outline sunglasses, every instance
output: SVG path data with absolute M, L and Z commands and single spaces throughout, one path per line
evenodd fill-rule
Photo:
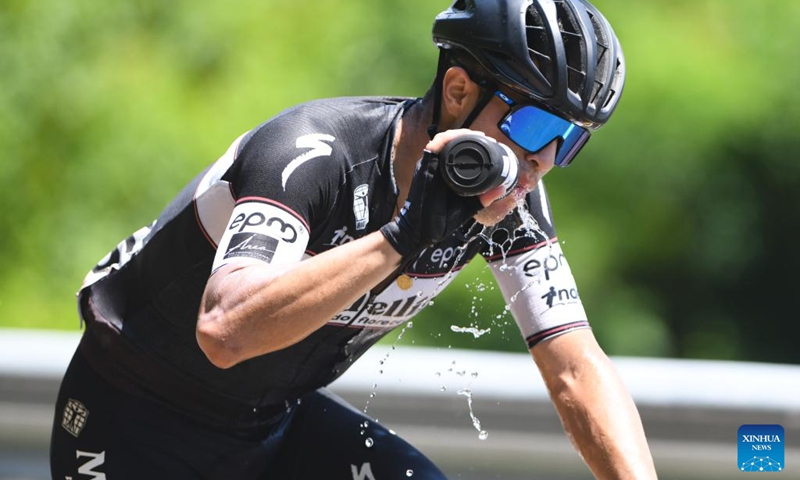
M 559 140 L 554 164 L 559 167 L 567 167 L 590 138 L 590 131 L 571 122 L 533 105 L 519 105 L 499 90 L 494 94 L 512 108 L 498 123 L 498 128 L 510 139 L 520 147 L 531 153 L 536 153 L 555 140 Z

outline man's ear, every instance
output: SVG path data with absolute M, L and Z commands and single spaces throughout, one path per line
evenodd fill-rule
M 440 123 L 449 128 L 461 125 L 476 105 L 480 90 L 479 86 L 473 82 L 466 71 L 460 67 L 451 67 L 445 72 L 442 85 L 442 118 Z

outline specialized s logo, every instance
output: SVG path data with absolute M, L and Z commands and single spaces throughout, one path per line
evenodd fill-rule
M 318 157 L 330 156 L 332 152 L 332 146 L 324 142 L 334 142 L 335 137 L 325 134 L 310 134 L 296 138 L 296 148 L 302 149 L 307 148 L 312 149 L 295 158 L 287 165 L 282 173 L 282 185 L 285 192 L 286 186 L 288 179 L 297 168 L 308 161 Z

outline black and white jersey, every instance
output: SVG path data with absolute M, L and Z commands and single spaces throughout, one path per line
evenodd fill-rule
M 391 153 L 395 130 L 404 111 L 415 100 L 402 98 L 342 98 L 310 102 L 286 111 L 238 138 L 221 158 L 192 180 L 151 225 L 143 228 L 121 243 L 88 274 L 79 295 L 79 308 L 88 328 L 81 347 L 93 366 L 111 382 L 126 391 L 147 396 L 202 420 L 222 424 L 257 421 L 260 410 L 269 411 L 333 381 L 357 358 L 384 335 L 422 310 L 474 255 L 481 254 L 494 266 L 504 265 L 513 267 L 494 270 L 515 317 L 536 318 L 519 324 L 529 345 L 570 330 L 588 326 L 575 286 L 557 241 L 543 184 L 528 196 L 528 209 L 542 231 L 514 236 L 507 224 L 479 236 L 480 226 L 470 225 L 422 253 L 387 283 L 369 292 L 314 333 L 291 347 L 254 358 L 222 371 L 211 364 L 196 344 L 195 329 L 201 297 L 209 275 L 221 266 L 243 257 L 274 265 L 292 264 L 372 233 L 391 220 L 399 194 L 392 174 Z

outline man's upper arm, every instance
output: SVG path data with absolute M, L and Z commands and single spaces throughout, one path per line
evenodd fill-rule
M 236 199 L 236 204 L 228 220 L 214 260 L 213 272 L 237 259 L 248 259 L 274 265 L 293 263 L 302 260 L 311 238 L 312 226 L 324 216 L 335 200 L 342 174 L 334 157 L 339 154 L 335 137 L 326 133 L 322 126 L 317 133 L 315 121 L 304 116 L 283 115 L 262 126 L 243 143 L 232 166 L 225 176 Z
M 526 200 L 527 212 L 515 212 L 496 228 L 492 236 L 492 243 L 483 255 L 489 263 L 496 280 L 529 348 L 545 340 L 576 329 L 590 327 L 572 274 L 557 237 L 545 185 L 541 181 L 537 188 L 528 194 Z

